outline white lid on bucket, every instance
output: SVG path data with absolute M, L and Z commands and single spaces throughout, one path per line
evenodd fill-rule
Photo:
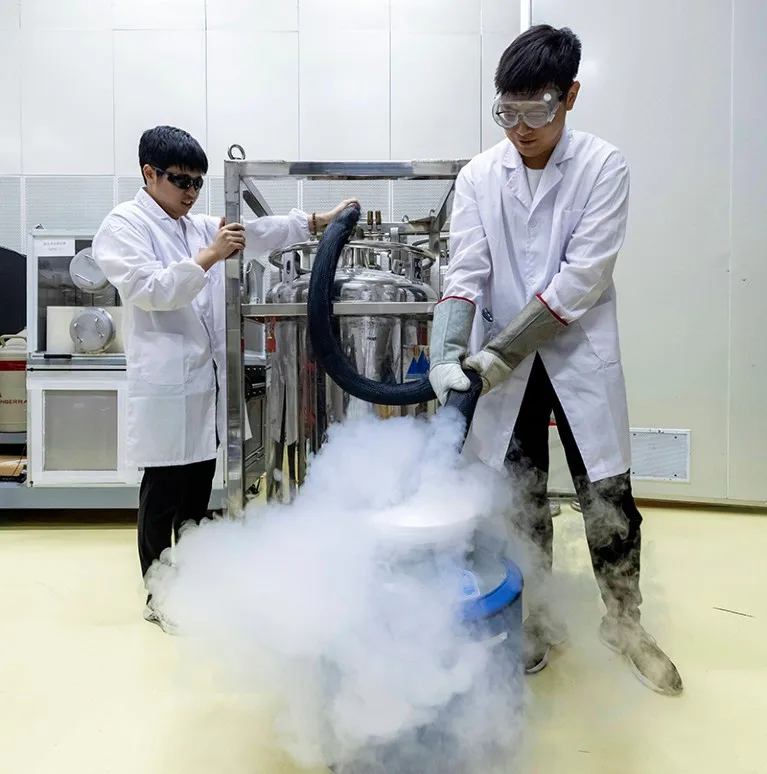
M 26 328 L 19 333 L 15 334 L 9 334 L 0 336 L 0 358 L 7 360 L 11 359 L 16 360 L 26 360 L 27 345 L 26 332 Z
M 418 546 L 454 544 L 468 538 L 477 526 L 478 516 L 466 508 L 465 503 L 425 502 L 421 501 L 402 504 L 375 512 L 372 518 L 373 526 L 382 533 L 385 539 L 390 539 L 394 542 L 410 546 Z

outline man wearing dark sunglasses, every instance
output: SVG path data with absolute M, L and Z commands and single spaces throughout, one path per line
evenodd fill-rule
M 263 217 L 245 225 L 203 215 L 189 215 L 202 189 L 209 162 L 199 143 L 183 130 L 162 125 L 144 132 L 139 143 L 139 161 L 145 184 L 133 200 L 119 205 L 107 217 L 93 240 L 94 257 L 111 283 L 118 289 L 124 309 L 123 322 L 127 369 L 127 456 L 130 463 L 143 469 L 138 518 L 138 545 L 143 577 L 171 544 L 171 537 L 187 521 L 199 522 L 206 515 L 215 471 L 218 446 L 226 431 L 225 386 L 226 361 L 224 284 L 221 262 L 248 244 L 263 253 L 307 240 L 312 232 L 327 225 L 349 202 L 343 202 L 329 212 L 310 216 L 294 208 L 287 216 Z M 173 626 L 149 597 L 144 612 L 144 618 L 172 632 Z

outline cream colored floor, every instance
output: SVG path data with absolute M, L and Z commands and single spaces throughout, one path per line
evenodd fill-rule
M 0 526 L 0 773 L 11 774 L 291 774 L 298 771 L 271 744 L 268 712 L 265 701 L 220 692 L 215 677 L 204 665 L 193 661 L 179 642 L 141 619 L 142 602 L 135 552 L 135 532 L 131 525 L 67 525 L 50 522 Z M 682 699 L 657 697 L 635 680 L 622 660 L 599 645 L 595 633 L 600 614 L 586 560 L 579 516 L 566 508 L 557 520 L 558 560 L 570 575 L 569 591 L 564 595 L 572 637 L 544 672 L 528 681 L 531 690 L 529 774 L 742 774 L 767 772 L 764 724 L 767 705 L 767 517 L 699 511 L 645 508 L 645 623 L 678 663 L 687 687 Z M 0 510 L 0 525 L 8 514 Z

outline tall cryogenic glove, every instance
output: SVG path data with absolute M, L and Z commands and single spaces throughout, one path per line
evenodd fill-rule
M 461 363 L 466 354 L 475 312 L 475 305 L 466 299 L 455 297 L 448 297 L 435 306 L 430 343 L 430 368 L 429 379 L 440 403 L 444 406 L 449 390 L 466 391 L 470 388 L 470 381 L 463 372 Z
M 540 298 L 536 297 L 530 301 L 505 329 L 496 336 L 478 353 L 468 358 L 465 363 L 466 368 L 476 371 L 481 376 L 483 383 L 483 395 L 507 379 L 515 368 L 528 356 L 536 351 L 566 327 L 567 323 L 553 313 Z

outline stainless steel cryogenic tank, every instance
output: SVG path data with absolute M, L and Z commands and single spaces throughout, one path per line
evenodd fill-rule
M 258 185 L 288 178 L 296 180 L 300 200 L 307 185 L 349 181 L 346 195 L 353 195 L 356 185 L 388 186 L 388 214 L 398 213 L 399 221 L 387 218 L 387 208 L 368 212 L 342 254 L 337 271 L 334 315 L 342 347 L 360 375 L 379 382 L 399 383 L 425 378 L 429 364 L 428 344 L 433 307 L 437 302 L 448 251 L 447 223 L 455 180 L 465 161 L 358 162 L 263 162 L 234 158 L 230 148 L 230 159 L 225 162 L 225 194 L 227 222 L 241 221 L 243 203 L 261 217 L 272 213 Z M 383 417 L 430 413 L 437 407 L 432 403 L 400 408 L 372 405 L 349 396 L 328 377 L 313 357 L 307 326 L 307 298 L 313 258 L 319 242 L 309 241 L 272 254 L 269 259 L 280 271 L 280 281 L 270 289 L 263 303 L 253 303 L 242 290 L 247 284 L 240 253 L 226 261 L 227 345 L 227 422 L 226 467 L 227 509 L 233 517 L 242 512 L 245 500 L 242 348 L 245 319 L 264 323 L 267 366 L 266 417 L 264 436 L 268 498 L 288 500 L 303 481 L 310 456 L 322 447 L 330 423 L 370 413 Z M 414 219 L 408 213 L 419 208 L 429 214 Z
M 331 380 L 313 357 L 305 309 L 316 241 L 273 253 L 269 260 L 280 269 L 281 279 L 268 293 L 265 304 L 294 305 L 295 316 L 266 317 L 266 346 L 269 374 L 267 389 L 267 498 L 288 499 L 304 479 L 308 457 L 320 449 L 330 424 L 371 413 L 382 418 L 430 413 L 436 408 L 434 403 L 403 407 L 377 406 L 352 397 Z M 434 264 L 434 257 L 426 249 L 379 240 L 350 241 L 342 254 L 335 277 L 335 301 L 358 313 L 337 316 L 340 339 L 345 352 L 360 375 L 379 382 L 400 383 L 424 378 L 427 373 L 431 309 L 438 295 L 423 279 L 424 272 Z

